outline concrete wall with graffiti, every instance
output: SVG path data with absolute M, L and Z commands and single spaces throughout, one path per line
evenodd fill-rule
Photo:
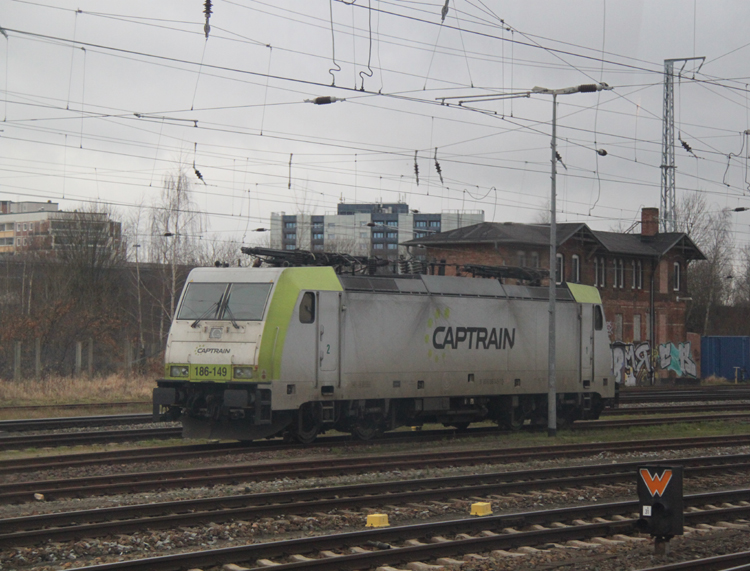
M 668 343 L 659 345 L 654 355 L 648 342 L 628 343 L 617 342 L 611 345 L 613 362 L 613 368 L 616 382 L 629 386 L 649 384 L 653 368 L 665 375 L 670 371 L 674 371 L 677 377 L 697 377 L 697 367 L 692 358 L 690 342 L 676 344 Z

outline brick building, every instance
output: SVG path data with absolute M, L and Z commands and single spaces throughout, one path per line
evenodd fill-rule
M 686 272 L 689 261 L 706 259 L 686 233 L 660 233 L 658 229 L 658 208 L 643 208 L 640 234 L 595 231 L 582 223 L 563 223 L 557 225 L 557 280 L 595 286 L 600 290 L 611 340 L 631 345 L 646 341 L 653 347 L 671 344 L 678 347 L 688 339 L 685 324 L 687 288 Z M 445 262 L 446 275 L 455 275 L 467 264 L 549 269 L 549 225 L 487 222 L 413 239 L 404 244 L 431 262 Z M 545 278 L 541 285 L 549 285 Z

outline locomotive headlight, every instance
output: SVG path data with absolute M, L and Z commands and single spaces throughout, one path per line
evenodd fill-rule
M 237 379 L 253 379 L 253 367 L 234 367 L 233 372 L 233 376 Z
M 178 365 L 176 366 L 170 366 L 170 377 L 189 377 L 189 366 Z

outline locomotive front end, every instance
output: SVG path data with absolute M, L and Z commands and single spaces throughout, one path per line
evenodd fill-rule
M 198 268 L 190 273 L 170 329 L 166 347 L 164 377 L 158 380 L 153 396 L 155 420 L 182 420 L 183 436 L 190 438 L 220 438 L 247 439 L 268 436 L 278 431 L 271 419 L 271 384 L 266 383 L 259 372 L 258 361 L 267 310 L 279 271 L 275 269 L 232 269 Z

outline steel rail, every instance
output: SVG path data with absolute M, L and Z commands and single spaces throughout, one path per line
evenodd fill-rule
M 231 520 L 328 511 L 398 503 L 434 501 L 477 495 L 523 493 L 534 490 L 632 482 L 642 461 L 615 465 L 610 464 L 483 474 L 365 484 L 165 502 L 27 516 L 0 520 L 0 547 L 15 547 L 49 540 L 58 541 L 105 536 L 111 534 L 226 521 Z M 739 471 L 750 471 L 750 454 L 738 461 L 731 457 L 686 458 L 670 460 L 671 464 L 684 465 L 686 478 L 715 473 L 716 469 Z M 750 490 L 728 492 L 720 498 L 725 502 L 745 500 L 750 496 Z
M 638 501 L 621 502 L 463 519 L 302 538 L 131 560 L 85 567 L 70 571 L 138 571 L 146 569 L 154 571 L 174 571 L 181 569 L 288 557 L 293 554 L 308 555 L 320 555 L 325 551 L 346 549 L 355 546 L 368 546 L 372 550 L 361 553 L 307 559 L 301 562 L 276 564 L 273 568 L 280 571 L 304 569 L 317 569 L 328 571 L 347 569 L 366 569 L 381 565 L 391 565 L 418 560 L 422 561 L 471 553 L 479 553 L 497 549 L 511 549 L 526 545 L 535 546 L 616 534 L 635 533 Z M 750 515 L 750 505 L 715 508 L 710 505 L 722 500 L 711 493 L 685 497 L 703 503 L 708 509 L 685 513 L 685 523 L 692 525 L 712 521 L 741 518 Z M 425 540 L 457 533 L 482 535 L 474 537 L 404 546 L 407 539 Z M 507 528 L 520 528 L 536 525 L 548 525 L 553 522 L 572 522 L 574 525 L 508 533 Z M 598 521 L 582 524 L 575 520 L 611 517 L 625 513 L 632 517 L 617 521 Z
M 182 437 L 182 427 L 172 428 L 157 427 L 153 428 L 115 430 L 90 432 L 75 432 L 60 434 L 49 434 L 0 437 L 0 451 L 17 450 L 34 447 L 71 446 L 86 444 L 128 442 L 149 439 L 169 439 Z
M 690 438 L 647 441 L 633 441 L 546 446 L 535 448 L 472 449 L 448 452 L 444 451 L 380 455 L 338 459 L 305 460 L 260 464 L 256 462 L 154 472 L 140 472 L 83 478 L 29 481 L 0 484 L 0 503 L 16 503 L 32 501 L 36 492 L 50 499 L 120 493 L 133 493 L 173 487 L 185 487 L 237 482 L 247 478 L 256 481 L 279 479 L 283 477 L 300 478 L 370 472 L 384 469 L 388 470 L 446 466 L 503 463 L 552 458 L 589 456 L 604 452 L 622 451 L 673 450 L 706 446 L 730 446 L 750 442 L 750 435 Z
M 149 413 L 134 413 L 130 414 L 100 415 L 80 417 L 58 417 L 31 419 L 0 420 L 0 433 L 9 432 L 36 431 L 84 427 L 121 425 L 128 424 L 144 424 L 153 422 L 153 415 Z
M 749 405 L 746 403 L 719 403 L 715 404 L 705 404 L 665 406 L 641 407 L 632 407 L 612 409 L 606 409 L 602 412 L 601 417 L 636 415 L 676 414 L 694 412 L 742 411 L 746 411 Z
M 642 569 L 639 571 L 746 571 L 750 570 L 750 551 L 741 552 L 712 557 L 693 560 Z

